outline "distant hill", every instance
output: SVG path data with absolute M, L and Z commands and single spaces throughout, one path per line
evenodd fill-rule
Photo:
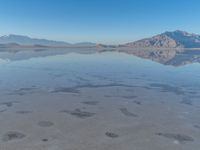
M 177 30 L 173 32 L 167 32 L 154 36 L 150 38 L 148 38 L 133 42 L 122 45 L 121 46 L 129 47 L 134 48 L 200 48 L 200 35 L 195 34 L 186 32 L 184 31 Z
M 31 38 L 27 36 L 17 35 L 12 34 L 8 35 L 2 36 L 0 38 L 0 48 L 4 47 L 8 48 L 9 47 L 96 47 L 97 45 L 96 43 L 86 42 L 84 42 L 73 44 L 61 41 L 56 41 L 44 39 L 41 39 Z
M 96 43 L 88 42 L 83 42 L 79 43 L 73 44 L 73 46 L 78 47 L 96 47 L 98 45 Z
M 27 36 L 25 36 L 10 34 L 12 35 L 5 36 L 1 36 L 0 39 L 0 44 L 16 43 L 20 45 L 33 45 L 48 46 L 71 46 L 71 44 L 65 42 L 57 41 L 43 39 L 39 39 L 31 38 Z

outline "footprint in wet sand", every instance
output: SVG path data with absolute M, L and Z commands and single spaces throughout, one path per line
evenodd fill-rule
M 19 140 L 24 138 L 27 136 L 25 134 L 15 131 L 10 131 L 8 132 L 4 135 L 3 136 L 2 141 L 7 142 L 15 140 Z
M 50 127 L 54 125 L 54 123 L 49 121 L 41 121 L 37 124 L 41 127 Z
M 136 105 L 141 105 L 143 104 L 139 101 L 135 101 L 132 103 L 138 104 Z
M 200 129 L 200 125 L 194 125 L 194 128 L 199 129 Z
M 42 142 L 48 142 L 50 140 L 46 139 L 42 139 Z
M 190 98 L 184 97 L 181 102 L 181 104 L 189 105 L 192 106 L 193 104 L 193 102 Z
M 1 108 L 0 113 L 6 112 L 8 110 L 6 109 L 2 109 Z
M 170 139 L 177 141 L 180 143 L 191 142 L 195 141 L 194 140 L 192 137 L 182 134 L 167 133 L 156 133 L 156 135 L 164 137 Z
M 93 106 L 98 104 L 100 102 L 96 101 L 86 101 L 81 103 L 88 105 L 92 105 Z
M 77 89 L 75 88 L 71 88 L 65 87 L 67 88 L 63 87 L 60 87 L 55 89 L 51 92 L 54 93 L 69 93 L 78 94 L 81 92 Z
M 16 111 L 17 114 L 30 114 L 34 112 L 30 111 L 27 111 L 21 110 L 23 111 Z
M 18 89 L 12 93 L 11 94 L 11 95 L 15 94 L 13 95 L 18 95 L 22 96 L 28 94 L 33 93 L 34 90 L 36 90 L 38 89 L 34 86 L 30 87 L 26 87 Z
M 95 113 L 88 112 L 84 111 L 81 111 L 80 109 L 76 109 L 72 111 L 65 110 L 59 111 L 62 113 L 67 113 L 78 118 L 82 118 L 83 119 L 91 117 L 95 115 Z
M 118 134 L 111 132 L 106 132 L 105 135 L 110 138 L 118 138 L 120 136 Z
M 138 117 L 136 114 L 129 112 L 127 108 L 120 108 L 121 113 L 126 116 L 131 117 Z
M 122 98 L 129 99 L 134 99 L 138 97 L 139 96 L 122 96 Z

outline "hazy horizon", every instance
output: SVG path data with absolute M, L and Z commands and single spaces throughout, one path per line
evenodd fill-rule
M 196 0 L 188 1 L 184 0 L 184 1 L 177 0 L 166 3 L 159 0 L 152 1 L 146 0 L 137 1 L 127 0 L 120 0 L 116 1 L 112 0 L 108 1 L 104 0 L 99 1 L 95 0 L 89 0 L 85 1 L 77 0 L 52 0 L 48 1 L 30 0 L 29 1 L 23 0 L 16 1 L 10 0 L 1 0 L 0 11 L 0 34 L 3 35 L 13 34 L 22 35 L 26 35 L 35 38 L 49 39 L 59 41 L 64 41 L 72 43 L 87 42 L 110 44 L 116 44 L 125 43 L 137 40 L 161 33 L 165 31 L 173 31 L 178 29 L 194 33 L 200 33 L 200 22 L 198 19 L 200 15 L 198 8 L 200 2 Z

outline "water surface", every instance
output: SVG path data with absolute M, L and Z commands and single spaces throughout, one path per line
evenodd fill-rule
M 0 52 L 0 120 L 1 124 L 0 131 L 0 149 L 10 150 L 14 149 L 19 150 L 25 149 L 60 150 L 73 149 L 88 150 L 93 149 L 100 150 L 104 149 L 111 150 L 128 150 L 132 149 L 143 150 L 166 150 L 170 149 L 177 150 L 197 150 L 200 146 L 200 118 L 198 114 L 200 113 L 200 63 L 194 63 L 179 66 L 175 65 L 165 65 L 145 59 L 123 53 L 111 52 L 99 53 L 92 50 L 43 50 L 39 51 L 34 51 Z

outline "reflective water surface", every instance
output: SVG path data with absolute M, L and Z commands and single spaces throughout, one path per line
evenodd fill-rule
M 22 51 L 18 50 L 9 52 L 1 50 L 0 57 L 0 149 L 4 150 L 36 150 L 94 150 L 92 149 L 100 150 L 104 149 L 109 150 L 128 150 L 132 149 L 141 150 L 167 150 L 171 149 L 176 150 L 197 150 L 200 146 L 200 65 L 197 60 L 191 62 L 191 58 L 198 58 L 198 53 L 194 53 L 195 57 L 191 57 L 191 53 L 182 55 L 178 55 L 164 65 L 147 59 L 143 59 L 126 53 L 110 52 L 99 53 L 94 50 L 61 50 L 40 50 Z M 188 61 L 189 57 L 191 63 L 181 63 L 181 65 L 176 64 L 181 60 Z

